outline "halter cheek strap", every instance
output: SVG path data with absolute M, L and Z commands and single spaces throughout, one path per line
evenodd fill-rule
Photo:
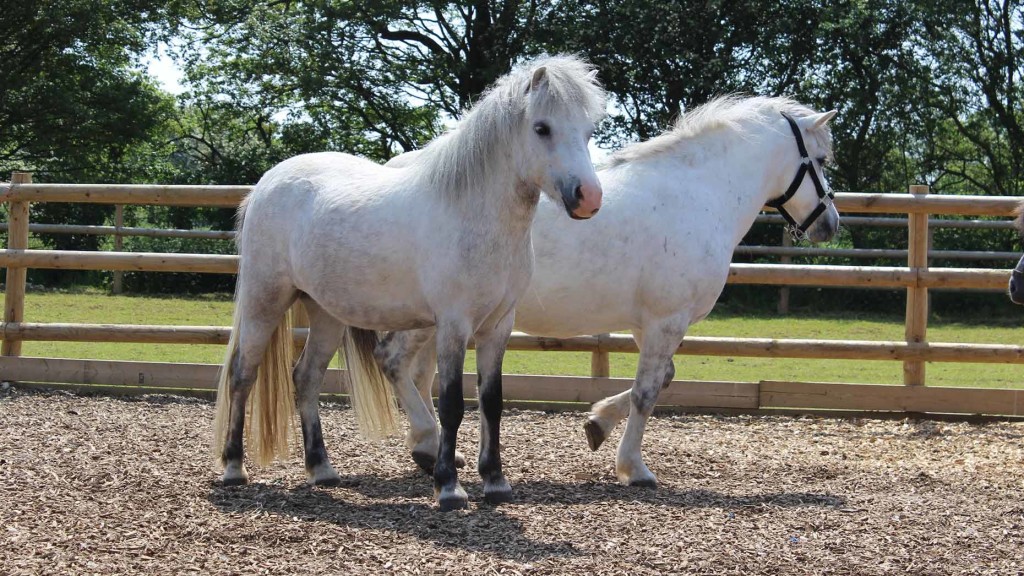
M 788 223 L 791 234 L 798 240 L 804 238 L 807 230 L 828 207 L 832 202 L 834 195 L 830 189 L 826 191 L 815 169 L 807 151 L 799 126 L 791 116 L 783 112 L 782 115 L 787 121 L 795 138 L 801 158 L 801 164 L 793 180 L 788 188 L 781 196 L 766 203 L 766 205 L 776 209 Z M 808 173 L 810 176 L 820 201 L 813 211 L 806 217 L 802 223 L 798 223 L 789 213 L 784 206 L 795 194 L 802 184 L 804 179 Z

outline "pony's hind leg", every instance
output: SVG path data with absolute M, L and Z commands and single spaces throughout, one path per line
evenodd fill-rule
M 301 355 L 293 371 L 293 378 L 296 388 L 296 402 L 300 417 L 303 440 L 305 466 L 308 484 L 322 486 L 338 486 L 341 482 L 341 478 L 330 463 L 325 447 L 319 413 L 319 398 L 325 374 L 331 360 L 339 349 L 345 326 L 325 311 L 310 297 L 303 295 L 301 301 L 306 308 L 310 319 L 309 334 Z
M 295 289 L 277 289 L 267 286 L 258 291 L 247 285 L 245 290 L 239 290 L 235 314 L 242 314 L 239 321 L 235 348 L 228 363 L 230 408 L 228 414 L 226 439 L 221 456 L 224 471 L 222 479 L 224 486 L 245 484 L 249 479 L 243 461 L 244 451 L 243 442 L 247 402 L 258 374 L 258 370 L 273 335 L 296 296 Z M 250 309 L 259 311 L 255 314 L 249 313 Z
M 437 369 L 436 346 L 435 340 L 433 337 L 422 346 L 411 366 L 412 378 L 418 390 L 433 427 L 432 432 L 427 430 L 425 424 L 422 430 L 425 435 L 414 440 L 407 436 L 407 445 L 414 447 L 421 446 L 420 453 L 429 453 L 436 456 L 436 448 L 440 432 L 437 423 L 437 418 L 434 408 L 432 396 L 433 385 Z M 462 468 L 466 466 L 467 460 L 461 451 L 456 450 L 455 457 L 456 468 Z M 428 446 L 422 446 L 425 437 Z M 432 469 L 434 457 L 429 461 Z
M 630 392 L 630 408 L 626 429 L 620 442 L 616 458 L 616 473 L 619 481 L 627 485 L 657 487 L 657 479 L 643 461 L 641 450 L 643 436 L 648 419 L 656 403 L 661 390 L 674 376 L 673 354 L 680 344 L 690 323 L 687 315 L 676 315 L 650 324 L 645 330 L 636 379 Z
M 479 408 L 481 419 L 480 446 L 478 465 L 478 470 L 483 482 L 485 500 L 490 504 L 494 505 L 509 501 L 513 498 L 511 488 L 503 473 L 500 452 L 500 422 L 503 409 L 502 380 L 502 365 L 508 339 L 512 329 L 513 314 L 509 313 L 492 329 L 476 335 L 477 364 L 479 389 Z
M 584 426 L 586 436 L 590 450 L 595 451 L 600 447 L 620 421 L 629 415 L 631 390 L 625 390 L 624 392 L 608 397 L 594 404 Z M 633 336 L 639 348 L 643 348 L 643 334 L 641 330 L 633 330 Z
M 439 430 L 429 395 L 424 399 L 417 389 L 416 378 L 428 371 L 432 382 L 436 361 L 436 350 L 431 345 L 434 340 L 434 328 L 387 333 L 375 349 L 374 354 L 383 372 L 393 387 L 400 406 L 408 415 L 410 424 L 406 439 L 406 445 L 411 451 L 412 458 L 420 468 L 429 474 L 433 473 L 439 447 Z

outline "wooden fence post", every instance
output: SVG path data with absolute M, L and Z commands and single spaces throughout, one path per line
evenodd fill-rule
M 114 251 L 119 252 L 123 251 L 123 239 L 121 232 L 124 225 L 124 204 L 117 204 L 115 208 L 115 222 L 114 245 Z M 113 272 L 112 291 L 113 294 L 121 294 L 123 290 L 122 284 L 123 280 L 123 271 L 117 270 Z
M 27 278 L 27 269 L 23 267 L 7 267 L 6 278 L 4 308 L 4 323 L 21 323 L 24 319 L 24 306 Z M 29 201 L 10 201 L 9 206 L 8 249 L 16 250 L 23 250 L 28 248 L 29 233 Z M 0 355 L 7 356 L 20 356 L 22 347 L 20 340 L 7 338 L 3 341 L 0 347 Z M 32 180 L 32 172 L 13 172 L 11 178 L 12 189 L 19 184 L 30 184 Z
M 779 300 L 777 308 L 778 315 L 786 315 L 789 313 L 790 293 L 790 286 L 782 286 L 779 290 Z M 788 228 L 783 227 L 782 247 L 792 247 L 793 240 Z M 780 257 L 780 264 L 788 264 L 792 262 L 792 258 L 788 255 L 784 255 Z
M 591 377 L 610 377 L 610 358 L 609 353 L 601 348 L 601 344 L 604 339 L 608 337 L 608 334 L 597 334 L 598 344 L 598 348 L 591 353 Z
M 928 288 L 916 284 L 907 288 L 907 298 L 905 328 L 905 340 L 909 344 L 926 342 L 928 311 Z M 925 213 L 908 213 L 908 266 L 915 273 L 925 272 L 928 268 L 929 215 Z M 904 384 L 908 386 L 923 386 L 925 382 L 925 363 L 921 361 L 908 361 L 903 363 Z M 910 185 L 909 193 L 918 196 L 928 195 L 929 190 L 928 185 Z

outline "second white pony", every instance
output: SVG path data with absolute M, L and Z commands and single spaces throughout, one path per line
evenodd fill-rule
M 628 416 L 627 426 L 618 448 L 615 470 L 621 483 L 656 486 L 656 478 L 642 460 L 641 443 L 646 423 L 660 392 L 675 376 L 673 357 L 689 326 L 708 315 L 725 285 L 733 252 L 765 204 L 773 205 L 784 215 L 796 235 L 817 242 L 829 240 L 838 228 L 839 217 L 823 171 L 832 149 L 828 123 L 837 112 L 818 113 L 790 99 L 723 97 L 683 115 L 672 129 L 657 138 L 622 149 L 599 174 L 604 190 L 604 207 L 600 215 L 585 226 L 558 226 L 558 208 L 552 203 L 542 202 L 534 225 L 535 271 L 529 288 L 516 307 L 515 328 L 534 335 L 558 338 L 631 329 L 641 351 L 633 389 L 596 403 L 584 428 L 591 448 L 597 449 L 617 423 Z M 391 376 L 399 399 L 411 419 L 407 442 L 417 463 L 429 470 L 439 439 L 430 398 L 434 369 L 432 357 L 417 348 L 432 341 L 430 329 L 391 336 L 389 357 L 406 356 L 408 369 Z

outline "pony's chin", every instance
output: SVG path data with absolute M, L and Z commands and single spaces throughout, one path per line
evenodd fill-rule
M 570 218 L 574 220 L 588 220 L 598 213 L 599 209 L 595 209 L 591 214 L 586 216 L 578 215 L 572 211 L 567 209 L 567 212 Z
M 807 233 L 807 239 L 813 243 L 829 242 L 836 234 L 839 228 L 839 220 L 827 212 L 820 217 L 818 222 L 811 226 Z
M 1024 305 L 1024 290 L 1021 289 L 1021 287 L 1011 282 L 1011 285 L 1008 291 L 1008 296 L 1011 301 L 1015 304 L 1020 305 Z

